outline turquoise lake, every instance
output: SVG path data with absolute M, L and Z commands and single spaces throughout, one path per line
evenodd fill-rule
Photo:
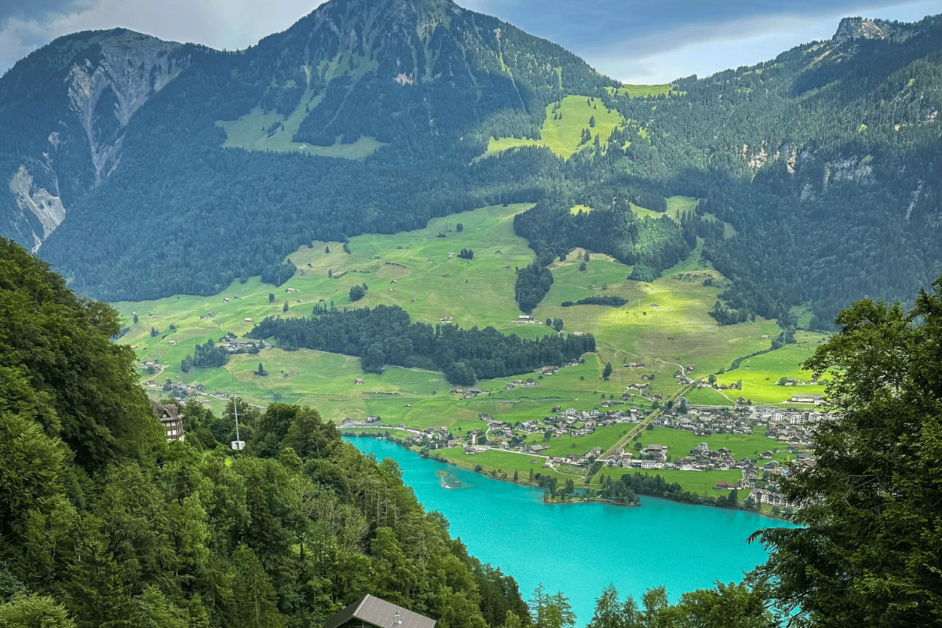
M 461 538 L 471 554 L 515 577 L 525 601 L 541 581 L 550 594 L 560 590 L 568 597 L 577 616 L 577 626 L 583 626 L 591 620 L 596 599 L 606 585 L 613 582 L 622 598 L 630 593 L 640 605 L 641 595 L 650 588 L 664 584 L 673 603 L 686 591 L 712 587 L 715 581 L 739 581 L 745 572 L 766 561 L 766 552 L 759 543 L 747 544 L 748 537 L 760 528 L 788 526 L 785 522 L 746 512 L 683 504 L 642 495 L 642 507 L 630 508 L 601 504 L 543 505 L 542 490 L 497 480 L 421 457 L 388 441 L 371 438 L 347 438 L 363 453 L 373 453 L 377 459 L 392 458 L 401 466 L 404 481 L 425 508 L 441 512 L 451 524 L 450 535 Z M 465 486 L 460 489 L 443 489 L 438 475 L 444 470 Z

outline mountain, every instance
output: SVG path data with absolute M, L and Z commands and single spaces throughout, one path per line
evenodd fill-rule
M 0 177 L 10 182 L 0 193 L 0 232 L 44 255 L 69 277 L 75 289 L 107 299 L 158 297 L 177 292 L 213 293 L 237 276 L 262 272 L 311 239 L 340 239 L 367 231 L 392 231 L 424 225 L 427 218 L 474 205 L 484 197 L 464 167 L 490 135 L 534 136 L 549 100 L 571 93 L 598 93 L 615 84 L 560 47 L 528 35 L 506 23 L 437 0 L 383 1 L 333 0 L 285 31 L 267 38 L 246 52 L 227 53 L 163 42 L 126 31 L 77 34 L 59 39 L 25 58 L 0 80 Z
M 913 24 L 847 18 L 831 40 L 799 46 L 764 64 L 675 81 L 668 92 L 635 97 L 564 49 L 491 17 L 464 10 L 448 0 L 331 0 L 292 26 L 245 51 L 225 52 L 165 42 L 127 31 L 74 34 L 57 40 L 18 63 L 0 82 L 0 197 L 0 232 L 36 251 L 69 278 L 72 289 L 105 300 L 157 298 L 177 293 L 214 294 L 237 278 L 258 275 L 277 284 L 295 272 L 286 256 L 313 240 L 345 240 L 352 235 L 420 228 L 432 217 L 493 203 L 536 202 L 515 224 L 545 265 L 577 245 L 605 252 L 633 266 L 632 279 L 649 280 L 696 250 L 731 281 L 714 310 L 719 322 L 731 323 L 758 315 L 779 318 L 785 325 L 826 326 L 838 309 L 857 297 L 904 298 L 942 272 L 939 235 L 942 21 L 938 16 Z M 556 133 L 575 105 L 611 122 L 601 131 L 587 118 L 581 141 L 557 153 L 542 135 Z M 639 219 L 631 205 L 664 212 L 668 196 L 700 198 L 697 212 L 656 221 Z M 578 204 L 594 211 L 572 215 Z M 732 227 L 718 230 L 715 217 Z
M 615 131 L 609 151 L 586 179 L 592 183 L 572 187 L 569 194 L 547 199 L 518 219 L 518 228 L 545 256 L 559 255 L 574 241 L 618 256 L 617 243 L 604 242 L 613 230 L 590 225 L 603 219 L 587 215 L 579 225 L 569 212 L 573 205 L 607 208 L 624 180 L 644 181 L 663 196 L 684 195 L 701 199 L 697 212 L 700 217 L 716 216 L 732 225 L 736 237 L 711 236 L 703 224 L 686 228 L 688 244 L 695 243 L 694 232 L 703 240 L 703 256 L 733 282 L 715 309 L 721 323 L 740 321 L 758 314 L 787 323 L 827 327 L 839 309 L 865 296 L 890 300 L 910 298 L 942 273 L 942 184 L 937 173 L 942 172 L 942 17 L 936 16 L 911 25 L 851 18 L 843 20 L 833 39 L 800 46 L 765 63 L 726 71 L 704 79 L 690 77 L 674 82 L 671 98 L 634 99 L 613 103 L 630 123 Z

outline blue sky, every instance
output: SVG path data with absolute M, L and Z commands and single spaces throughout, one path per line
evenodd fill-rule
M 942 12 L 942 0 L 791 0 L 787 2 L 763 0 L 514 0 L 458 0 L 464 7 L 499 17 L 531 33 L 555 41 L 580 55 L 598 70 L 619 80 L 635 83 L 661 83 L 692 74 L 705 76 L 721 70 L 764 61 L 801 43 L 829 38 L 844 15 L 911 21 Z M 169 40 L 195 42 L 219 49 L 243 49 L 271 33 L 283 30 L 321 3 L 312 0 L 65 0 L 0 0 L 0 74 L 33 50 L 59 36 L 80 30 L 125 27 Z

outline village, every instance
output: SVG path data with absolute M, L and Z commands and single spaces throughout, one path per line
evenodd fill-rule
M 777 454 L 787 453 L 789 460 L 798 465 L 813 466 L 814 428 L 817 423 L 829 419 L 829 414 L 800 408 L 750 407 L 711 407 L 688 405 L 687 400 L 681 396 L 675 403 L 646 414 L 641 408 L 627 407 L 627 401 L 605 400 L 598 409 L 580 411 L 555 405 L 552 414 L 541 419 L 508 423 L 485 413 L 478 416 L 488 427 L 457 434 L 445 427 L 417 430 L 401 425 L 391 428 L 410 431 L 409 442 L 425 454 L 441 449 L 461 447 L 465 455 L 471 456 L 490 451 L 503 451 L 529 456 L 540 468 L 580 472 L 585 476 L 597 461 L 603 466 L 650 472 L 665 470 L 690 472 L 739 471 L 742 477 L 737 481 L 718 481 L 713 488 L 718 491 L 749 491 L 756 504 L 768 504 L 776 511 L 793 506 L 776 489 L 776 480 L 788 471 Z M 655 443 L 643 445 L 636 435 L 633 449 L 612 444 L 608 449 L 598 446 L 564 454 L 551 454 L 553 440 L 565 437 L 581 437 L 593 434 L 599 429 L 619 424 L 637 424 L 643 422 L 649 431 L 656 427 L 689 432 L 705 439 L 690 450 L 674 451 L 668 446 Z M 736 458 L 727 447 L 711 449 L 709 437 L 720 434 L 749 435 L 760 427 L 768 438 L 768 447 L 756 456 Z M 375 428 L 386 427 L 379 416 L 370 416 L 366 424 Z M 347 419 L 342 426 L 355 429 L 359 425 Z

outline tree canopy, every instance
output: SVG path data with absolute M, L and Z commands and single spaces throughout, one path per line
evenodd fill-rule
M 942 277 L 932 284 L 932 292 L 921 291 L 912 309 L 865 300 L 855 303 L 836 318 L 841 331 L 821 346 L 805 365 L 818 377 L 830 373 L 827 397 L 836 419 L 819 424 L 815 438 L 815 466 L 795 469 L 780 482 L 780 489 L 790 502 L 801 505 L 792 519 L 802 527 L 764 530 L 760 538 L 771 551 L 770 561 L 760 570 L 774 583 L 772 597 L 780 610 L 792 616 L 799 626 L 942 626 L 942 589 L 938 562 L 942 552 L 942 373 Z

